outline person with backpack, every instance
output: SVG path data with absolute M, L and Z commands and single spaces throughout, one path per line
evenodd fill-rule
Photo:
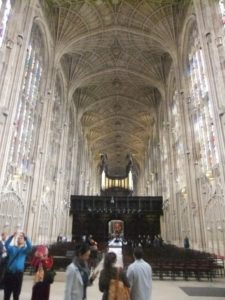
M 128 300 L 130 299 L 129 293 L 129 289 L 130 285 L 127 277 L 125 272 L 124 272 L 122 268 L 115 267 L 116 262 L 117 258 L 116 254 L 113 252 L 109 252 L 107 253 L 106 253 L 104 261 L 103 268 L 100 274 L 99 281 L 99 290 L 103 293 L 102 300 L 109 300 L 113 299 Z

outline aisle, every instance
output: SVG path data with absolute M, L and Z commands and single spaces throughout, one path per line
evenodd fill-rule
M 206 300 L 221 300 L 225 298 L 225 293 L 223 297 L 218 297 L 188 296 L 180 287 L 199 288 L 199 292 L 203 288 L 211 287 L 211 291 L 215 291 L 219 288 L 220 290 L 225 287 L 225 279 L 219 279 L 214 282 L 198 282 L 194 281 L 190 282 L 182 281 L 167 281 L 153 280 L 153 287 L 152 300 Z M 51 293 L 50 300 L 64 300 L 63 294 L 65 285 L 64 282 L 56 281 L 51 288 Z M 32 282 L 32 278 L 29 276 L 25 276 L 21 295 L 19 300 L 30 300 L 31 296 Z M 88 288 L 88 300 L 101 300 L 102 294 L 98 289 L 98 279 L 94 282 L 93 286 Z M 0 300 L 3 300 L 3 293 L 4 292 L 0 291 Z M 64 276 L 64 274 L 60 274 L 61 280 Z
M 173 281 L 169 280 L 167 281 L 153 280 L 153 291 L 151 300 L 207 300 L 221 300 L 225 298 L 225 279 L 215 279 L 213 282 L 203 281 L 205 282 L 191 281 Z M 58 272 L 56 276 L 56 280 L 51 287 L 51 293 L 50 300 L 64 300 L 65 276 L 65 272 Z M 33 277 L 25 275 L 20 300 L 30 300 L 33 281 Z M 92 286 L 88 288 L 88 300 L 101 300 L 102 294 L 98 288 L 98 277 Z M 210 288 L 209 293 L 217 295 L 214 297 L 210 297 L 202 296 L 201 294 L 204 288 Z M 188 296 L 187 291 L 192 292 L 196 292 L 199 296 Z M 96 269 L 101 269 L 103 262 L 102 260 Z M 0 291 L 0 300 L 3 300 L 3 291 Z M 223 297 L 218 295 L 224 292 Z M 181 288 L 189 288 L 186 291 Z M 120 260 L 118 258 L 118 263 Z

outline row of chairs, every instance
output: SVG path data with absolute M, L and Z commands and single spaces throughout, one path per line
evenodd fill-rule
M 205 279 L 211 280 L 217 277 L 224 277 L 224 257 L 217 257 L 211 254 L 194 250 L 186 249 L 181 248 L 169 245 L 165 245 L 163 249 L 153 249 L 145 248 L 144 251 L 145 256 L 145 260 L 149 262 L 152 267 L 153 273 L 153 277 L 161 279 L 170 279 L 174 280 L 179 279 L 187 280 L 192 279 L 198 280 Z M 126 267 L 133 262 L 132 251 L 132 247 L 124 247 L 123 251 L 123 255 L 124 265 Z
M 185 280 L 194 279 L 198 280 L 205 279 L 212 281 L 213 278 L 220 277 L 224 276 L 224 264 L 217 264 L 217 262 L 203 259 L 201 260 L 191 260 L 181 261 L 177 260 L 169 261 L 165 260 L 157 261 L 152 261 L 151 264 L 153 272 L 153 276 L 157 278 L 162 279 L 169 278 L 173 280 L 180 278 Z

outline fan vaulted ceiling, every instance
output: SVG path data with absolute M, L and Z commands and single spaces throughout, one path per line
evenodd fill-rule
M 132 154 L 135 168 L 137 172 L 143 164 L 143 160 L 149 144 L 157 141 L 157 120 L 159 104 L 163 101 L 165 94 L 165 84 L 172 60 L 173 54 L 176 53 L 177 39 L 189 1 L 185 0 L 100 0 L 43 0 L 43 5 L 49 21 L 52 34 L 56 44 L 56 51 L 58 60 L 61 64 L 68 80 L 70 90 L 70 96 L 77 108 L 81 124 L 96 163 L 100 161 L 100 154 L 105 153 L 108 158 L 109 175 L 125 175 L 126 161 L 127 154 Z

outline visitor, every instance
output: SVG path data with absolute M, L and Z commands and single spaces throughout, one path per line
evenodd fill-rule
M 111 279 L 117 279 L 117 278 L 123 282 L 125 286 L 129 288 L 130 286 L 128 279 L 125 272 L 124 272 L 122 268 L 116 268 L 115 266 L 117 258 L 116 254 L 113 252 L 107 252 L 105 256 L 103 267 L 103 269 L 100 274 L 99 283 L 99 290 L 104 293 L 103 294 L 102 300 L 108 300 L 108 296 L 110 284 Z M 117 299 L 120 299 L 119 294 Z
M 55 274 L 57 274 L 52 270 L 53 262 L 53 258 L 48 256 L 48 248 L 45 246 L 41 245 L 39 246 L 38 246 L 34 254 L 34 256 L 31 262 L 31 267 L 32 265 L 35 269 L 35 273 L 34 284 L 32 290 L 32 295 L 31 300 L 49 300 L 50 290 L 50 285 L 53 283 Z
M 76 245 L 74 261 L 73 259 L 72 263 L 67 267 L 66 274 L 66 284 L 65 291 L 64 300 L 83 300 L 87 299 L 87 295 L 86 291 L 87 287 L 93 283 L 98 274 L 98 272 L 94 272 L 93 274 L 90 274 L 90 270 L 88 267 L 88 261 L 90 254 L 90 247 L 89 245 L 85 243 L 81 243 L 81 244 Z
M 130 264 L 127 270 L 127 276 L 130 284 L 131 290 L 131 300 L 150 300 L 151 298 L 152 284 L 152 269 L 149 263 L 146 262 L 143 258 L 143 252 L 142 247 L 138 247 L 134 249 L 134 253 L 133 253 L 135 260 L 132 264 Z
M 9 300 L 13 293 L 13 300 L 19 300 L 19 297 L 21 290 L 23 278 L 23 274 L 25 265 L 25 260 L 28 253 L 32 247 L 31 241 L 28 239 L 24 233 L 20 232 L 20 234 L 16 233 L 8 238 L 5 243 L 5 247 L 8 253 L 7 270 L 5 274 L 4 283 L 4 300 Z M 13 238 L 15 243 L 12 245 Z
M 189 237 L 188 239 L 187 235 L 184 239 L 184 247 L 185 249 L 189 249 L 190 247 Z

